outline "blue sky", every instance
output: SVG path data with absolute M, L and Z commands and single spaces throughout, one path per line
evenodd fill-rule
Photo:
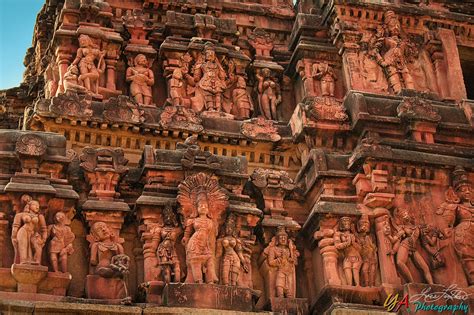
M 25 69 L 23 65 L 23 61 L 27 48 L 31 46 L 32 42 L 33 32 L 37 14 L 45 1 L 43 0 L 0 0 L 0 89 L 10 88 L 19 85 L 22 80 L 22 75 Z

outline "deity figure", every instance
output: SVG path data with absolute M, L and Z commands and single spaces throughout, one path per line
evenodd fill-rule
M 270 274 L 273 271 L 275 279 L 275 296 L 282 298 L 294 298 L 296 289 L 295 274 L 295 268 L 299 254 L 292 240 L 290 240 L 284 226 L 279 226 L 277 232 L 267 248 L 265 248 L 264 253 L 267 257 L 267 262 L 270 269 Z
M 446 194 L 446 200 L 437 210 L 436 214 L 442 216 L 444 220 L 445 226 L 442 232 L 445 237 L 454 239 L 454 248 L 460 260 L 468 281 L 468 285 L 474 285 L 474 201 L 472 193 L 472 188 L 468 178 L 467 172 L 461 166 L 457 166 L 453 173 L 453 187 L 449 188 Z
M 249 264 L 250 262 L 245 259 L 244 254 L 244 245 L 240 239 L 235 235 L 237 231 L 236 224 L 236 219 L 234 215 L 230 215 L 228 216 L 225 228 L 225 236 L 219 240 L 219 248 L 223 251 L 222 255 L 221 272 L 221 284 L 235 286 L 240 283 L 239 277 L 243 271 L 244 272 L 248 273 L 250 269 Z
M 258 81 L 257 88 L 261 115 L 263 115 L 266 119 L 271 120 L 278 120 L 277 112 L 277 108 L 281 101 L 281 93 L 279 85 L 276 81 L 271 75 L 271 69 L 265 68 L 260 71 L 257 71 L 256 76 Z
M 360 253 L 362 258 L 362 262 L 361 271 L 362 281 L 365 286 L 375 286 L 375 282 L 377 266 L 377 250 L 376 243 L 370 231 L 370 223 L 369 219 L 367 215 L 362 215 L 358 222 L 358 231 L 357 240 L 360 245 Z
M 180 264 L 176 250 L 176 242 L 178 237 L 182 234 L 182 230 L 179 226 L 171 205 L 167 205 L 163 211 L 163 216 L 164 226 L 153 229 L 153 237 L 151 245 L 151 250 L 155 252 L 158 259 L 157 265 L 160 269 L 160 273 L 165 283 L 170 283 L 173 278 L 173 282 L 180 282 L 181 278 Z
M 99 49 L 88 35 L 83 34 L 79 36 L 79 46 L 76 57 L 71 65 L 79 67 L 80 74 L 77 81 L 88 90 L 95 94 L 98 94 L 99 78 L 100 74 L 104 72 L 105 66 L 104 57 L 106 52 Z
M 55 224 L 48 226 L 48 233 L 51 237 L 48 250 L 50 255 L 49 257 L 51 262 L 52 268 L 54 272 L 58 272 L 60 269 L 63 273 L 67 272 L 67 266 L 68 256 L 74 252 L 73 243 L 75 236 L 68 225 L 66 225 L 66 215 L 62 212 L 57 212 L 55 215 Z M 59 269 L 58 262 L 61 264 Z
M 235 107 L 236 117 L 239 119 L 246 119 L 250 118 L 251 111 L 253 111 L 253 105 L 250 99 L 246 89 L 246 82 L 244 77 L 238 75 L 236 86 L 232 93 L 232 99 Z
M 226 73 L 216 55 L 215 49 L 213 45 L 207 42 L 204 49 L 204 60 L 202 60 L 202 56 L 195 65 L 193 70 L 194 72 L 194 81 L 196 84 L 196 92 L 201 101 L 197 106 L 196 111 L 200 112 L 204 108 L 210 111 L 222 111 L 222 95 L 226 87 Z
M 355 233 L 353 232 L 352 219 L 349 217 L 342 217 L 339 221 L 339 226 L 338 231 L 335 232 L 333 237 L 334 239 L 335 248 L 341 252 L 344 258 L 343 261 L 343 269 L 348 285 L 360 286 L 359 276 L 362 263 L 362 258 L 360 253 L 361 247 L 357 240 Z
M 40 212 L 40 206 L 38 201 L 34 200 L 29 195 L 24 195 L 21 199 L 25 205 L 23 211 L 16 214 L 13 221 L 11 238 L 15 252 L 15 262 L 19 262 L 21 264 L 35 264 L 39 265 L 41 262 L 42 252 L 47 236 L 47 226 L 44 216 Z
M 95 222 L 91 228 L 92 241 L 90 263 L 93 268 L 93 274 L 95 274 L 105 278 L 123 278 L 124 275 L 128 273 L 128 270 L 123 263 L 121 264 L 113 263 L 113 260 L 122 260 L 119 255 L 124 255 L 124 251 L 123 247 L 116 239 L 115 235 L 110 230 L 106 223 L 102 222 Z M 119 258 L 114 258 L 115 256 L 119 256 Z
M 378 32 L 376 35 L 376 40 L 372 42 L 371 52 L 373 53 L 376 61 L 384 70 L 386 76 L 390 86 L 393 89 L 394 93 L 399 93 L 402 88 L 414 89 L 414 84 L 413 79 L 407 67 L 407 60 L 406 56 L 409 52 L 411 48 L 411 43 L 407 40 L 401 38 L 401 28 L 397 17 L 393 11 L 387 11 L 384 15 L 385 27 L 384 31 Z
M 445 260 L 443 256 L 440 251 L 440 243 L 439 241 L 444 239 L 444 236 L 439 229 L 432 226 L 424 224 L 420 227 L 421 229 L 420 240 L 423 247 L 428 253 L 430 256 L 430 264 L 432 269 L 440 268 L 445 266 Z
M 397 208 L 394 213 L 395 220 L 394 225 L 396 232 L 395 238 L 394 238 L 397 249 L 396 256 L 396 264 L 401 274 L 407 282 L 415 282 L 407 264 L 409 259 L 413 262 L 415 266 L 421 270 L 428 284 L 433 284 L 433 279 L 428 265 L 416 248 L 418 243 L 420 242 L 420 237 L 421 231 L 420 226 L 416 225 L 412 216 L 406 208 Z
M 176 68 L 173 72 L 169 81 L 169 87 L 171 103 L 174 106 L 181 106 L 183 105 L 182 98 L 182 90 L 184 85 L 183 78 L 183 73 L 181 69 L 182 68 Z
M 321 96 L 327 96 L 334 97 L 335 87 L 335 82 L 337 78 L 332 67 L 326 62 L 319 63 L 313 64 L 312 69 L 312 77 L 315 79 L 320 81 L 320 86 Z
M 130 93 L 137 103 L 145 105 L 150 105 L 152 102 L 152 87 L 154 83 L 154 75 L 152 71 L 148 66 L 148 61 L 145 55 L 139 53 L 134 59 L 134 66 L 128 67 L 126 73 L 126 78 L 127 82 L 131 82 L 130 85 Z
M 188 274 L 185 282 L 190 283 L 218 283 L 215 267 L 215 249 L 218 226 L 218 221 L 227 207 L 228 203 L 227 196 L 216 180 L 204 173 L 198 173 L 188 177 L 179 186 L 178 201 L 181 205 L 180 209 L 185 219 L 185 228 L 182 242 L 186 250 L 186 259 Z

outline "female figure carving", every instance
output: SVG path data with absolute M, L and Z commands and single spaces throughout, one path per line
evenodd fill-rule
M 39 213 L 40 209 L 39 201 L 33 200 L 29 195 L 23 195 L 22 200 L 25 204 L 23 211 L 15 215 L 12 227 L 12 241 L 15 251 L 15 262 L 19 262 L 21 264 L 40 264 L 41 262 L 42 251 L 47 237 L 47 228 L 45 219 L 43 215 Z
M 67 272 L 67 264 L 68 256 L 74 252 L 73 246 L 72 244 L 76 236 L 72 232 L 70 227 L 66 225 L 66 215 L 62 212 L 57 212 L 55 216 L 55 224 L 49 226 L 48 231 L 51 238 L 49 245 L 49 251 L 51 264 L 54 272 L 58 272 L 61 269 L 61 272 Z M 59 261 L 61 268 L 58 267 L 58 261 Z
M 126 75 L 126 79 L 130 84 L 130 93 L 137 103 L 146 105 L 150 105 L 152 102 L 152 88 L 151 88 L 154 83 L 154 75 L 151 69 L 148 68 L 148 61 L 145 55 L 139 53 L 134 59 L 134 66 L 127 68 Z
M 78 65 L 80 73 L 78 80 L 87 90 L 95 94 L 99 93 L 98 92 L 99 78 L 100 74 L 104 71 L 105 67 L 104 58 L 106 52 L 101 50 L 92 42 L 91 38 L 87 35 L 83 34 L 79 36 L 79 46 L 76 57 L 71 65 Z
M 278 120 L 277 113 L 277 107 L 281 101 L 281 97 L 279 89 L 279 86 L 271 76 L 271 70 L 267 68 L 263 68 L 260 72 L 257 71 L 256 75 L 258 82 L 257 88 L 259 96 L 260 109 L 261 113 L 266 119 L 271 120 Z
M 242 271 L 249 272 L 249 268 L 248 263 L 245 259 L 243 254 L 244 248 L 241 240 L 235 236 L 236 232 L 236 226 L 235 217 L 232 215 L 228 217 L 225 228 L 225 236 L 220 241 L 223 250 L 223 254 L 221 268 L 221 283 L 224 285 L 238 285 L 240 275 Z

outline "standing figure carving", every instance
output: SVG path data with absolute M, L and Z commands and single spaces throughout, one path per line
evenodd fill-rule
M 383 69 L 390 86 L 394 93 L 399 93 L 402 88 L 414 89 L 414 82 L 407 66 L 407 55 L 411 48 L 411 44 L 408 40 L 401 37 L 401 27 L 396 14 L 392 11 L 388 11 L 384 13 L 385 30 L 376 33 L 376 40 L 372 41 L 372 45 L 371 50 L 374 55 L 377 62 Z
M 377 249 L 375 241 L 370 231 L 370 223 L 369 219 L 367 215 L 362 215 L 358 222 L 358 241 L 360 244 L 361 249 L 360 250 L 362 260 L 361 273 L 362 278 L 362 282 L 364 286 L 375 286 L 375 282 L 377 267 Z
M 177 199 L 181 206 L 180 209 L 185 219 L 185 230 L 182 242 L 185 247 L 186 253 L 187 275 L 185 283 L 218 283 L 215 267 L 215 256 L 216 240 L 219 223 L 228 204 L 228 198 L 225 192 L 219 185 L 216 179 L 204 173 L 197 173 L 186 178 L 178 187 L 179 191 Z
M 95 274 L 105 278 L 123 278 L 124 275 L 128 274 L 128 268 L 126 264 L 127 259 L 122 256 L 129 257 L 125 255 L 123 247 L 116 239 L 115 235 L 110 230 L 106 223 L 102 222 L 95 222 L 91 228 L 91 235 L 92 239 L 90 263 L 93 269 L 91 274 Z
M 154 83 L 154 75 L 152 71 L 148 66 L 148 61 L 145 55 L 139 53 L 134 59 L 134 65 L 127 68 L 126 75 L 126 79 L 130 84 L 130 92 L 131 96 L 135 99 L 137 103 L 145 105 L 150 105 L 152 102 L 152 87 Z
M 466 170 L 458 165 L 453 172 L 453 187 L 449 188 L 446 194 L 446 200 L 439 208 L 436 213 L 443 216 L 445 227 L 442 233 L 447 238 L 454 238 L 454 248 L 460 260 L 469 285 L 474 285 L 474 201 L 472 193 L 472 187 L 469 181 Z
M 253 111 L 253 105 L 250 99 L 246 89 L 246 82 L 244 77 L 238 75 L 236 86 L 232 93 L 232 99 L 235 107 L 236 117 L 239 119 L 249 119 L 252 111 Z
M 178 237 L 182 234 L 182 230 L 179 226 L 171 205 L 167 205 L 163 211 L 164 226 L 156 228 L 153 232 L 153 239 L 151 245 L 151 250 L 155 252 L 158 260 L 157 264 L 162 278 L 165 283 L 176 282 L 181 282 L 181 271 L 180 264 L 176 250 L 176 242 Z
M 394 224 L 396 230 L 395 241 L 395 247 L 397 248 L 396 257 L 396 263 L 400 273 L 407 282 L 415 282 L 413 277 L 407 265 L 410 258 L 416 267 L 423 273 L 424 277 L 428 284 L 433 284 L 433 279 L 428 265 L 417 249 L 417 245 L 420 241 L 421 228 L 415 224 L 414 219 L 406 208 L 397 208 L 394 212 L 395 221 Z
M 353 230 L 353 225 L 351 217 L 342 217 L 339 221 L 339 226 L 338 231 L 335 232 L 334 239 L 335 248 L 341 252 L 343 256 L 343 268 L 346 279 L 348 285 L 360 286 L 360 279 L 359 275 L 362 264 L 362 258 L 360 253 L 361 247 L 357 240 L 356 236 Z
M 39 265 L 41 262 L 42 252 L 47 236 L 47 228 L 45 218 L 40 212 L 40 206 L 38 201 L 34 200 L 28 195 L 23 195 L 21 199 L 25 205 L 23 211 L 15 215 L 12 227 L 12 233 L 11 237 L 15 253 L 15 263 L 26 264 L 35 264 Z
M 195 64 L 193 71 L 194 71 L 194 81 L 196 84 L 197 103 L 194 109 L 199 112 L 205 109 L 209 111 L 222 111 L 222 95 L 226 87 L 226 73 L 216 55 L 215 49 L 213 45 L 209 43 L 206 43 L 203 53 L 204 59 L 201 54 L 200 60 Z
M 277 232 L 268 246 L 264 249 L 264 254 L 266 257 L 268 266 L 270 267 L 270 277 L 274 278 L 275 292 L 274 296 L 282 298 L 294 298 L 296 293 L 295 268 L 299 254 L 292 240 L 290 240 L 284 226 L 279 226 Z
M 221 276 L 221 284 L 226 285 L 238 285 L 240 282 L 240 276 L 243 272 L 248 273 L 250 269 L 248 264 L 251 263 L 244 258 L 244 245 L 240 239 L 236 236 L 237 230 L 236 223 L 236 219 L 234 215 L 229 215 L 226 222 L 225 229 L 225 236 L 219 240 L 218 249 L 222 250 Z
M 75 236 L 68 225 L 66 225 L 66 215 L 62 212 L 57 212 L 55 215 L 55 224 L 48 226 L 48 233 L 51 238 L 49 245 L 49 255 L 53 271 L 56 272 L 60 271 L 63 272 L 67 272 L 67 268 L 68 256 L 74 252 L 73 243 Z
M 79 84 L 83 85 L 88 90 L 95 94 L 98 94 L 99 78 L 100 74 L 104 72 L 105 66 L 104 57 L 106 52 L 99 49 L 93 42 L 91 38 L 87 35 L 83 34 L 79 36 L 79 46 L 76 57 L 71 65 L 77 65 L 79 69 L 80 73 L 78 80 Z
M 258 81 L 257 85 L 258 97 L 260 108 L 260 112 L 266 119 L 271 120 L 278 120 L 277 112 L 277 108 L 281 101 L 281 93 L 279 85 L 276 81 L 271 74 L 271 69 L 265 68 L 256 72 L 256 77 Z
M 334 97 L 335 93 L 335 81 L 337 80 L 337 76 L 335 75 L 334 70 L 328 63 L 324 62 L 318 63 L 313 64 L 312 69 L 312 77 L 315 79 L 320 81 L 320 86 L 321 96 L 327 96 Z

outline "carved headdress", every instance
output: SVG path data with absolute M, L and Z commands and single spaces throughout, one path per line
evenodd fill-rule
M 207 174 L 201 172 L 187 177 L 178 187 L 179 190 L 177 200 L 181 206 L 181 211 L 185 218 L 194 218 L 198 216 L 198 207 L 203 203 L 207 203 L 208 211 L 207 215 L 213 220 L 217 220 L 221 219 L 223 213 L 226 209 L 228 205 L 228 197 L 224 189 L 220 187 L 218 181 Z
M 468 175 L 464 168 L 460 166 L 456 166 L 455 170 L 453 172 L 453 187 L 456 192 L 460 190 L 460 188 L 467 185 L 468 186 L 470 185 L 469 178 L 468 180 Z

